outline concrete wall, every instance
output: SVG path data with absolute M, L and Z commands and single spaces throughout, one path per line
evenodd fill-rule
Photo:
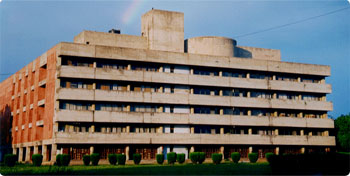
M 148 48 L 152 50 L 157 50 L 179 52 L 184 52 L 184 14 L 179 12 L 173 12 L 153 9 L 141 16 L 141 28 L 142 36 L 146 37 L 148 44 Z
M 243 46 L 237 46 L 235 49 L 235 57 L 248 58 L 256 59 L 261 60 L 265 60 L 280 61 L 281 59 L 281 55 L 280 50 L 273 49 L 259 48 Z
M 188 53 L 197 54 L 201 54 L 219 56 L 235 57 L 234 50 L 236 43 L 236 41 L 232 39 L 223 37 L 209 36 L 204 36 L 202 37 L 198 37 L 190 38 L 186 41 L 187 43 L 187 51 Z

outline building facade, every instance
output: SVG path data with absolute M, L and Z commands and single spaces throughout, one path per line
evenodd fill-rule
M 325 78 L 330 76 L 330 66 L 283 62 L 278 50 L 239 46 L 235 40 L 222 37 L 195 37 L 184 40 L 184 13 L 157 10 L 153 9 L 142 16 L 141 36 L 123 35 L 114 30 L 109 33 L 84 31 L 75 37 L 73 43 L 61 42 L 0 84 L 0 109 L 10 106 L 12 122 L 12 143 L 13 153 L 17 154 L 20 161 L 31 161 L 31 154 L 42 153 L 45 161 L 55 161 L 55 155 L 63 153 L 70 154 L 73 160 L 81 160 L 83 155 L 95 152 L 100 154 L 102 159 L 106 159 L 109 153 L 124 153 L 131 159 L 133 153 L 141 153 L 143 159 L 154 159 L 157 153 L 166 153 L 171 151 L 188 154 L 193 151 L 204 151 L 209 158 L 212 153 L 223 153 L 227 159 L 231 152 L 240 152 L 243 158 L 251 152 L 257 152 L 262 159 L 266 152 L 283 153 L 302 153 L 318 151 L 328 151 L 335 146 L 335 138 L 333 133 L 334 121 L 327 118 L 327 112 L 333 109 L 332 103 L 326 100 L 326 95 L 331 93 L 331 85 L 325 83 Z

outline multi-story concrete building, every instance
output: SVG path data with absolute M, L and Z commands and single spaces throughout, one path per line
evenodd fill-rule
M 187 154 L 192 151 L 205 151 L 208 157 L 215 152 L 223 153 L 226 159 L 232 151 L 239 151 L 245 158 L 249 152 L 258 152 L 261 158 L 266 152 L 285 153 L 301 153 L 315 151 L 327 151 L 336 145 L 333 134 L 334 121 L 327 118 L 327 112 L 332 110 L 332 103 L 326 100 L 326 94 L 331 93 L 331 85 L 325 83 L 325 77 L 330 76 L 330 66 L 283 62 L 278 50 L 239 46 L 235 40 L 222 37 L 195 37 L 184 40 L 184 13 L 155 10 L 151 10 L 142 16 L 142 36 L 125 35 L 113 30 L 109 33 L 84 31 L 75 37 L 73 43 L 63 42 L 58 44 L 10 77 L 1 83 L 1 110 L 8 104 L 13 118 L 12 133 L 12 140 L 13 153 L 18 154 L 20 161 L 29 161 L 32 153 L 43 153 L 45 161 L 54 161 L 57 153 L 69 153 L 73 160 L 80 160 L 84 154 L 98 152 L 104 160 L 109 153 L 125 153 L 130 159 L 133 153 L 141 153 L 144 159 L 154 159 L 156 154 L 172 151 Z

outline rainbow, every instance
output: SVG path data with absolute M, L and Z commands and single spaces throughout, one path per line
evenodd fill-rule
M 143 0 L 132 0 L 132 1 L 129 6 L 125 11 L 122 17 L 122 21 L 124 24 L 128 24 L 132 21 L 133 21 L 138 11 L 141 9 L 142 5 L 145 1 Z

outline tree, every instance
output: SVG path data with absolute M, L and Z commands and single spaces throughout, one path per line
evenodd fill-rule
M 340 151 L 350 152 L 350 113 L 347 115 L 342 115 L 335 120 L 335 129 L 336 135 L 337 149 Z

